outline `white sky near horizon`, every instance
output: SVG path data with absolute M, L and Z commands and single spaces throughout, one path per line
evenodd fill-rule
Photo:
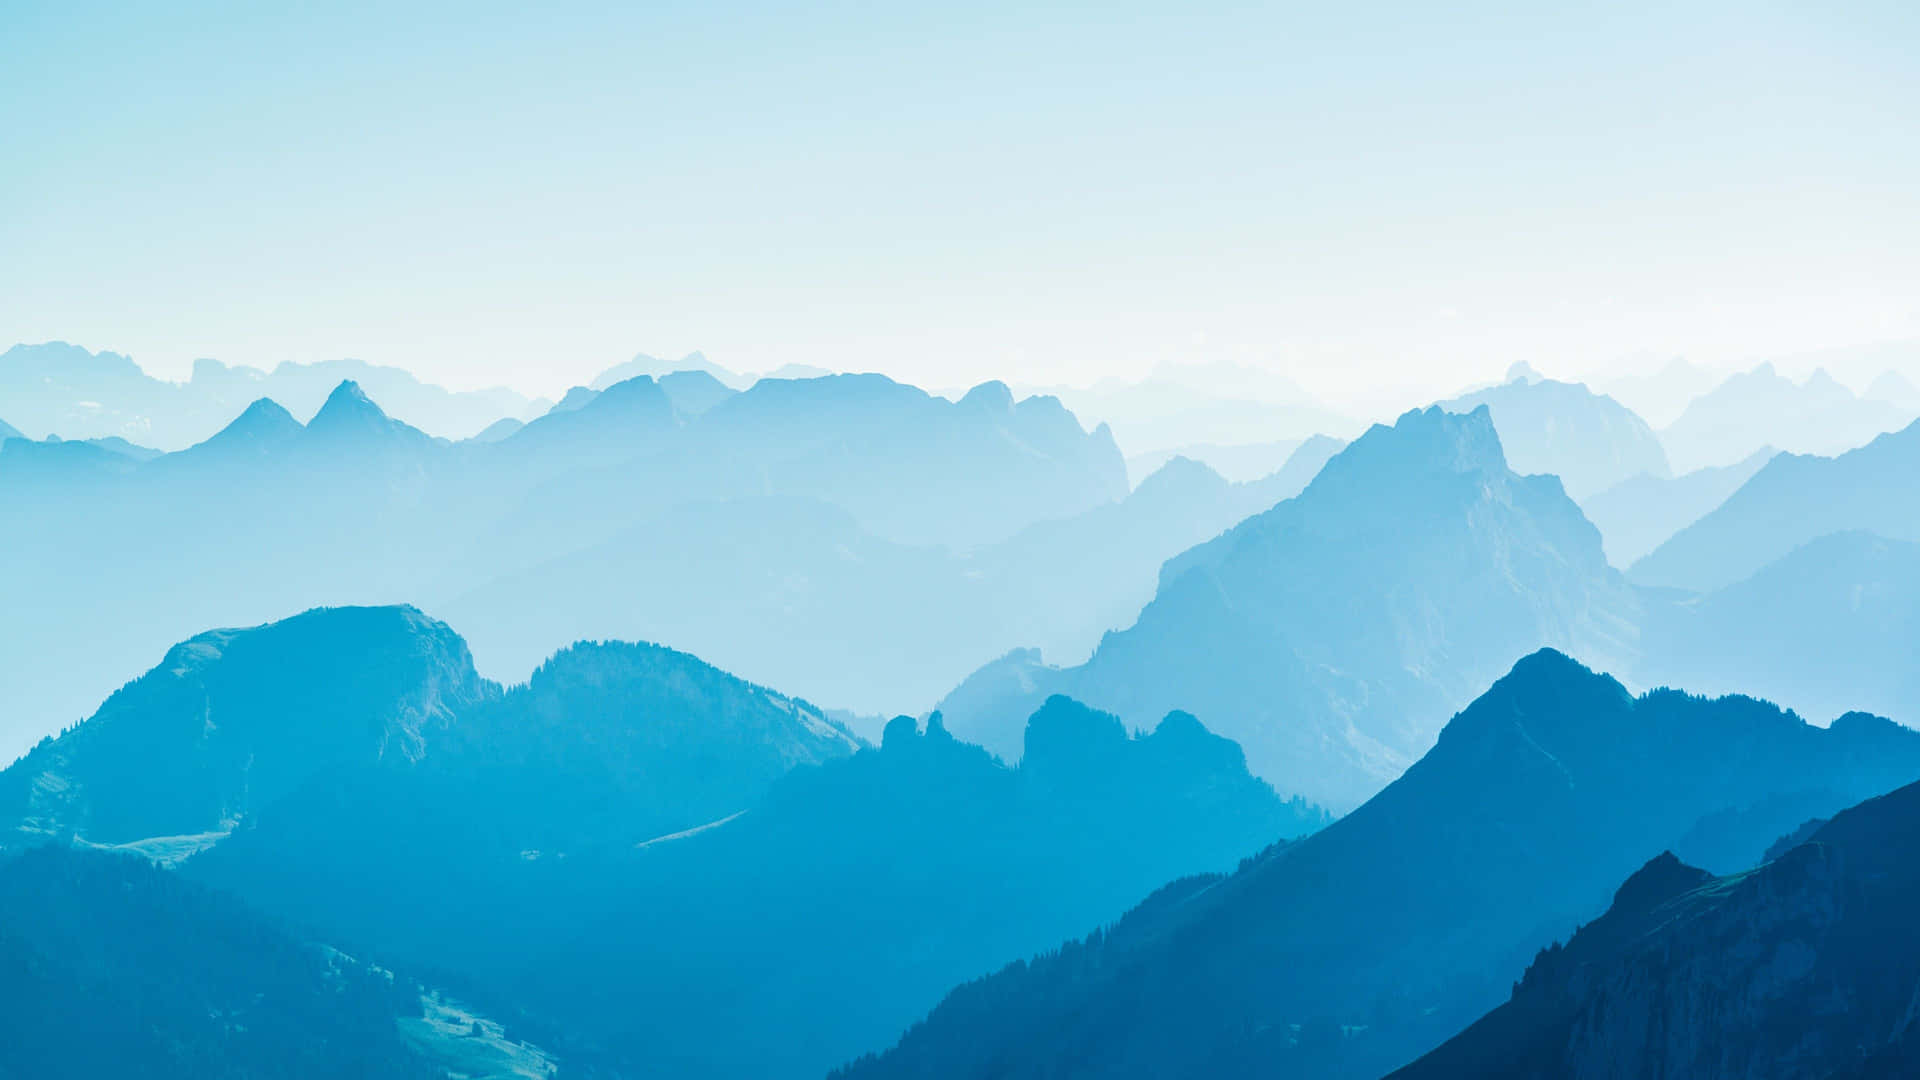
M 178 379 L 200 355 L 257 366 L 355 356 L 461 389 L 499 384 L 550 397 L 639 351 L 670 357 L 695 349 L 736 371 L 794 364 L 876 371 L 937 388 L 984 381 L 1084 384 L 1182 361 L 1224 359 L 1282 371 L 1333 404 L 1359 412 L 1443 395 L 1525 360 L 1554 376 L 1652 371 L 1676 356 L 1720 368 L 1920 335 L 1920 4 L 1434 5 L 1025 5 L 772 7 L 659 3 L 621 14 L 571 7 L 341 5 L 270 13 L 253 5 L 91 6 L 1 2 L 0 343 L 57 339 L 130 354 L 151 372 Z

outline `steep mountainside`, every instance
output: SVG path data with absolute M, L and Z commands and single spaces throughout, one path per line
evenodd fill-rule
M 1527 955 L 1603 908 L 1609 889 L 1653 853 L 1675 845 L 1709 817 L 1736 835 L 1720 844 L 1748 865 L 1817 806 L 1840 807 L 1920 776 L 1920 734 L 1866 716 L 1818 729 L 1751 698 L 1705 700 L 1666 690 L 1634 699 L 1619 684 L 1548 650 L 1527 658 L 1449 724 L 1432 751 L 1396 782 L 1349 816 L 1230 875 L 1172 885 L 1110 930 L 959 989 L 893 1050 L 850 1068 L 849 1077 L 1026 1077 L 1377 1076 L 1433 1047 L 1498 1001 Z
M 1920 421 L 1899 431 L 1880 436 L 1867 445 L 1832 458 L 1780 454 L 1715 509 L 1674 536 L 1630 568 L 1629 576 L 1638 583 L 1708 591 L 1744 579 L 1812 539 L 1840 530 L 1864 530 L 1895 539 L 1920 541 L 1920 502 L 1911 497 L 1912 477 L 1920 472 L 1920 425 Z
M 419 988 L 319 946 L 304 944 L 229 898 L 191 884 L 138 858 L 51 846 L 0 859 L 0 1027 L 0 1077 L 85 1080 L 113 1076 L 187 1080 L 334 1076 L 427 1080 L 445 1075 L 409 1047 L 400 1025 L 422 1014 Z
M 1564 1077 L 1631 1077 L 1661 1080 L 1707 1076 L 1752 1080 L 1786 1077 L 1862 1080 L 1913 1076 L 1920 1067 L 1920 943 L 1910 925 L 1920 898 L 1920 787 L 1912 785 L 1848 810 L 1756 871 L 1717 879 L 1664 853 L 1626 881 L 1606 914 L 1537 957 L 1506 1003 L 1440 1048 L 1395 1075 L 1396 1080 L 1547 1080 Z
M 1066 670 L 1029 669 L 1032 692 L 995 701 L 966 686 L 943 705 L 957 735 L 996 743 L 1008 722 L 1048 693 L 1061 692 L 1137 721 L 1177 708 L 1192 710 L 1244 745 L 1254 770 L 1280 788 L 1337 807 L 1356 806 L 1426 750 L 1445 718 L 1520 656 L 1543 645 L 1570 648 L 1623 666 L 1634 651 L 1639 599 L 1606 563 L 1597 533 L 1551 476 L 1519 477 L 1507 468 L 1487 409 L 1461 416 L 1435 408 L 1407 413 L 1392 427 L 1377 426 L 1329 461 L 1303 493 L 1166 562 L 1156 595 L 1132 628 L 1108 635 L 1086 665 Z

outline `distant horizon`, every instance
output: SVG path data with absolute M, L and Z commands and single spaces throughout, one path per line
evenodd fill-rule
M 1282 366 L 1226 356 L 1206 355 L 1169 359 L 1139 372 L 1086 374 L 1077 380 L 1038 381 L 1014 374 L 985 372 L 972 382 L 945 384 L 914 379 L 909 373 L 881 368 L 830 368 L 831 374 L 879 374 L 938 396 L 955 398 L 975 386 L 998 380 L 1017 391 L 1042 392 L 1051 389 L 1091 390 L 1103 384 L 1135 384 L 1159 374 L 1229 365 L 1277 375 L 1295 383 L 1313 400 L 1363 423 L 1506 381 L 1513 370 L 1524 364 L 1545 379 L 1582 384 L 1603 395 L 1608 381 L 1655 375 L 1678 366 L 1690 366 L 1709 373 L 1717 380 L 1769 367 L 1798 384 L 1823 371 L 1856 395 L 1865 396 L 1874 380 L 1889 371 L 1920 385 L 1920 337 L 1862 342 L 1852 346 L 1777 355 L 1759 355 L 1723 363 L 1709 363 L 1678 355 L 1636 357 L 1632 365 L 1606 370 L 1573 371 L 1555 367 L 1550 360 L 1523 360 L 1484 370 L 1456 384 L 1424 393 L 1416 386 L 1383 386 L 1370 395 L 1339 394 L 1316 386 Z M 772 376 L 783 369 L 811 366 L 796 362 L 763 370 L 736 367 L 699 348 L 671 352 L 642 349 L 595 366 L 564 385 L 518 382 L 468 383 L 437 378 L 400 359 L 372 359 L 356 356 L 259 362 L 212 356 L 192 358 L 178 368 L 149 364 L 133 351 L 60 338 L 10 342 L 4 348 L 65 344 L 96 354 L 114 354 L 130 360 L 148 377 L 182 385 L 190 383 L 193 364 L 210 359 L 231 369 L 246 368 L 270 373 L 283 366 L 307 368 L 342 363 L 402 371 L 420 383 L 458 393 L 509 392 L 531 401 L 559 401 L 571 388 L 584 387 L 615 367 L 645 359 L 655 360 L 669 370 L 690 370 L 673 366 L 696 357 L 739 377 L 755 380 Z
M 1646 372 L 1679 355 L 1713 369 L 1920 336 L 1920 81 L 1912 50 L 1920 8 L 1872 3 L 1814 10 L 1718 4 L 1567 10 L 1385 4 L 1375 8 L 1133 7 L 758 11 L 656 5 L 627 11 L 557 10 L 534 22 L 511 11 L 361 10 L 87 10 L 32 3 L 11 9 L 0 110 L 15 121 L 0 182 L 0 341 L 70 340 L 123 352 L 170 379 L 200 355 L 252 366 L 356 357 L 456 389 L 500 386 L 549 397 L 642 348 L 672 356 L 699 349 L 737 371 L 791 364 L 879 372 L 919 386 L 1085 384 L 1186 359 L 1230 359 L 1284 371 L 1329 403 L 1433 399 L 1526 362 L 1552 373 Z

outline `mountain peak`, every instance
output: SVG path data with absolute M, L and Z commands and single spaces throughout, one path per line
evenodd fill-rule
M 362 389 L 356 381 L 348 378 L 339 383 L 306 426 L 309 435 L 322 438 L 355 441 L 373 438 L 425 443 L 430 439 L 425 433 L 387 415 Z
M 1013 409 L 1014 399 L 1011 390 L 1005 383 L 998 380 L 991 380 L 973 387 L 961 400 L 960 404 L 982 408 L 994 412 L 1005 412 Z
M 262 397 L 254 401 L 231 422 L 211 437 L 196 445 L 195 449 L 242 448 L 262 449 L 282 443 L 296 436 L 302 429 L 302 425 L 286 409 L 270 398 Z
M 388 418 L 353 379 L 340 381 L 307 425 L 314 430 L 325 430 L 346 425 L 359 425 L 371 422 L 385 422 Z
M 1368 486 L 1370 479 L 1385 476 L 1428 476 L 1435 472 L 1507 474 L 1507 461 L 1488 406 L 1483 403 L 1464 413 L 1450 412 L 1437 405 L 1405 412 L 1391 427 L 1376 424 L 1328 462 L 1311 486 Z
M 1610 911 L 1644 913 L 1713 879 L 1709 872 L 1682 862 L 1672 851 L 1668 850 L 1655 857 L 1624 881 L 1614 895 Z
M 1514 363 L 1506 373 L 1506 382 L 1521 382 L 1528 383 L 1542 381 L 1543 376 L 1525 360 Z

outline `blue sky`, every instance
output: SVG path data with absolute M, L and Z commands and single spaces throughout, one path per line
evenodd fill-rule
M 753 6 L 655 4 L 626 11 L 490 6 L 43 6 L 0 0 L 0 341 L 62 339 L 130 353 L 152 370 L 178 376 L 196 355 L 257 364 L 356 355 L 460 386 L 505 383 L 548 394 L 634 353 L 694 350 L 747 371 L 792 362 L 877 370 L 940 386 L 992 377 L 1080 381 L 1200 356 L 1258 362 L 1335 396 L 1387 385 L 1440 392 L 1527 358 L 1548 371 L 1646 367 L 1678 354 L 1713 363 L 1920 335 L 1920 16 L 1911 5 L 1403 5 Z

